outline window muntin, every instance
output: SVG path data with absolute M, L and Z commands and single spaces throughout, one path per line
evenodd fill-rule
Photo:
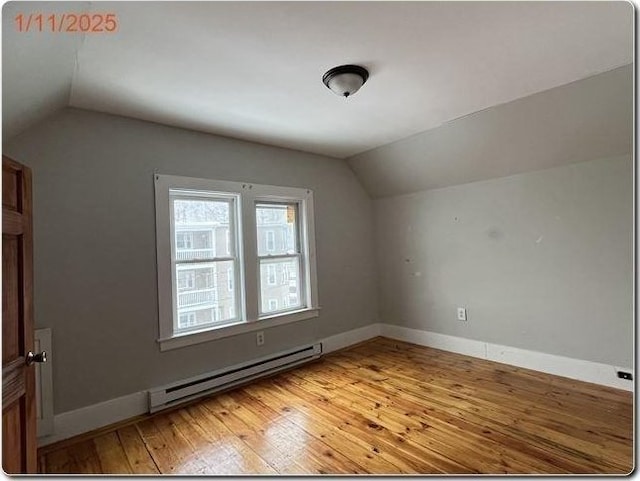
M 197 330 L 236 320 L 235 314 L 239 296 L 237 290 L 228 287 L 235 285 L 234 279 L 239 268 L 239 259 L 235 254 L 234 243 L 236 200 L 234 196 L 223 196 L 180 190 L 170 190 L 170 205 L 172 238 L 175 239 L 171 247 L 173 290 L 174 325 L 173 330 L 176 335 L 186 331 Z M 232 239 L 227 243 L 227 234 Z M 187 322 L 180 321 L 188 318 Z
M 293 202 L 257 201 L 256 206 L 256 227 L 259 273 L 260 315 L 266 315 L 300 309 L 305 307 L 301 293 L 303 287 L 298 281 L 304 261 L 304 256 L 300 240 L 299 202 Z M 274 233 L 274 237 L 279 240 L 272 250 L 268 240 L 270 231 Z M 273 303 L 265 300 L 270 299 L 282 299 L 286 297 L 288 303 Z

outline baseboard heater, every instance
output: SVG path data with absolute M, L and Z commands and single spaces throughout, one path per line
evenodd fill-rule
M 322 355 L 322 343 L 300 347 L 225 368 L 167 385 L 149 390 L 149 411 L 153 413 L 173 406 L 241 384 L 251 380 L 305 363 L 318 358 Z

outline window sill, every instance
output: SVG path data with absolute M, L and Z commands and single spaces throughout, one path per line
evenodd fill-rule
M 310 308 L 302 310 L 277 315 L 249 321 L 240 321 L 234 324 L 220 326 L 201 331 L 187 333 L 174 336 L 170 338 L 158 339 L 161 351 L 165 351 L 196 344 L 247 333 L 294 322 L 310 319 L 319 316 L 319 308 Z

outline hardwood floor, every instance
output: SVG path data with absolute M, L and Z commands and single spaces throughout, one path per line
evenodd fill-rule
M 275 474 L 330 473 L 630 473 L 633 465 L 633 410 L 631 393 L 383 338 L 378 338 L 347 350 L 329 354 L 317 362 L 170 411 L 138 419 L 129 424 L 44 448 L 39 452 L 41 469 L 47 473 Z

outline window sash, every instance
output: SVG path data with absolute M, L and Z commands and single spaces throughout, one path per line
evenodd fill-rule
M 233 323 L 239 321 L 238 311 L 238 293 L 234 286 L 238 283 L 232 282 L 233 289 L 229 290 L 230 283 L 228 279 L 220 281 L 219 276 L 238 272 L 238 267 L 235 261 L 232 268 L 226 268 L 222 262 L 212 261 L 207 261 L 198 264 L 190 263 L 186 263 L 189 267 L 194 269 L 203 268 L 210 268 L 217 267 L 216 273 L 211 286 L 203 288 L 196 288 L 195 273 L 193 276 L 193 287 L 189 287 L 181 289 L 176 286 L 174 309 L 174 334 L 181 334 L 190 330 L 199 330 L 222 324 Z M 180 300 L 191 295 L 197 297 L 202 294 L 206 298 L 205 293 L 212 293 L 211 299 L 206 301 L 202 301 L 202 304 L 215 304 L 208 308 L 212 309 L 212 320 L 208 322 L 186 327 L 180 327 L 179 322 L 179 318 L 181 314 L 185 314 L 184 310 L 191 307 L 195 310 L 200 310 L 197 303 L 192 305 L 181 305 Z M 232 300 L 228 307 L 232 307 L 233 317 L 222 319 L 219 310 L 223 308 L 219 303 L 221 294 L 227 294 L 231 293 Z M 177 264 L 174 271 L 177 278 L 179 264 Z M 207 309 L 207 307 L 201 307 L 201 309 Z M 236 274 L 233 274 L 235 279 Z
M 259 208 L 268 208 L 272 206 L 288 207 L 293 205 L 294 211 L 294 226 L 293 231 L 295 236 L 294 253 L 270 254 L 268 235 L 270 231 L 265 232 L 265 246 L 266 254 L 260 255 L 256 245 L 257 271 L 257 287 L 258 315 L 260 319 L 306 308 L 308 303 L 306 289 L 306 268 L 307 260 L 303 252 L 303 246 L 309 242 L 302 234 L 303 220 L 300 214 L 302 210 L 302 200 L 268 200 L 256 199 L 254 209 L 255 214 Z M 265 262 L 297 258 L 298 269 L 297 270 L 298 296 L 299 302 L 295 305 L 283 305 L 272 311 L 263 311 L 262 273 L 261 266 Z M 277 270 L 274 276 L 274 282 L 270 283 L 269 269 L 267 269 L 266 285 L 273 286 L 278 284 Z M 260 227 L 255 219 L 255 234 L 257 241 Z
M 170 189 L 169 193 L 170 207 L 171 254 L 172 262 L 192 262 L 232 260 L 237 258 L 236 245 L 234 241 L 237 236 L 236 205 L 237 201 L 236 197 L 229 194 L 222 194 L 211 192 L 206 192 L 178 190 Z M 229 214 L 229 224 L 226 233 L 225 245 L 228 249 L 230 255 L 224 256 L 213 255 L 208 257 L 199 257 L 196 259 L 177 259 L 177 243 L 176 234 L 181 233 L 176 227 L 175 222 L 174 200 L 193 201 L 208 201 L 228 204 Z M 217 252 L 215 238 L 212 239 L 212 244 L 211 248 L 193 249 L 193 233 L 189 232 L 181 232 L 189 241 L 190 246 L 182 248 L 180 250 L 208 250 L 212 252 Z M 201 231 L 210 229 L 210 226 L 204 225 L 194 229 Z
M 260 318 L 269 317 L 283 313 L 304 309 L 308 307 L 307 302 L 307 298 L 305 278 L 305 273 L 304 256 L 301 254 L 294 254 L 292 255 L 264 256 L 259 256 L 257 269 L 258 275 L 258 306 Z M 262 281 L 261 267 L 265 262 L 269 267 L 269 263 L 273 263 L 274 270 L 277 260 L 298 259 L 298 264 L 297 275 L 296 279 L 298 287 L 298 296 L 299 302 L 294 305 L 288 303 L 274 311 L 263 311 L 263 295 L 261 287 Z M 267 286 L 278 286 L 278 280 L 277 269 L 274 276 L 275 282 L 271 284 L 268 277 L 265 279 Z M 267 269 L 267 277 L 269 274 Z
M 274 254 L 269 253 L 275 251 L 275 231 L 271 230 L 267 230 L 265 233 L 265 248 L 267 254 L 260 255 L 258 250 L 256 250 L 256 255 L 260 258 L 268 257 L 289 256 L 293 254 L 302 254 L 303 250 L 303 244 L 301 219 L 300 215 L 301 207 L 301 201 L 299 200 L 280 201 L 260 200 L 255 201 L 254 213 L 261 207 L 279 206 L 283 207 L 294 206 L 295 218 L 294 231 L 295 235 L 294 252 L 290 253 Z M 273 235 L 273 248 L 269 249 L 269 234 Z M 259 227 L 256 219 L 255 224 L 256 236 Z
M 240 275 L 240 260 L 237 254 L 238 235 L 237 228 L 237 210 L 238 196 L 233 194 L 185 190 L 181 189 L 169 189 L 171 258 L 172 297 L 173 325 L 172 329 L 173 335 L 181 335 L 189 332 L 210 329 L 216 326 L 235 323 L 241 320 L 240 295 L 237 288 L 239 284 L 237 280 Z M 227 234 L 229 241 L 224 240 L 229 252 L 229 256 L 219 256 L 199 257 L 195 259 L 178 259 L 177 236 L 180 229 L 176 229 L 175 206 L 175 200 L 194 201 L 207 201 L 224 203 L 228 204 L 229 220 Z M 180 306 L 179 297 L 191 293 L 187 290 L 179 289 L 177 276 L 180 266 L 189 266 L 194 269 L 203 268 L 210 268 L 231 261 L 234 274 L 234 280 L 232 294 L 233 318 L 220 320 L 220 306 L 216 303 L 219 296 L 219 283 L 214 278 L 214 285 L 205 291 L 214 291 L 214 297 L 216 305 L 211 307 L 212 321 L 200 324 L 189 324 L 185 327 L 180 327 L 180 315 L 184 308 Z M 201 249 L 216 252 L 216 238 L 212 237 L 211 248 Z M 212 236 L 216 236 L 210 225 L 198 226 L 199 230 L 212 230 Z M 191 250 L 198 250 L 193 248 L 193 234 L 189 232 L 187 236 L 191 239 L 190 246 Z M 191 292 L 197 293 L 199 289 Z

